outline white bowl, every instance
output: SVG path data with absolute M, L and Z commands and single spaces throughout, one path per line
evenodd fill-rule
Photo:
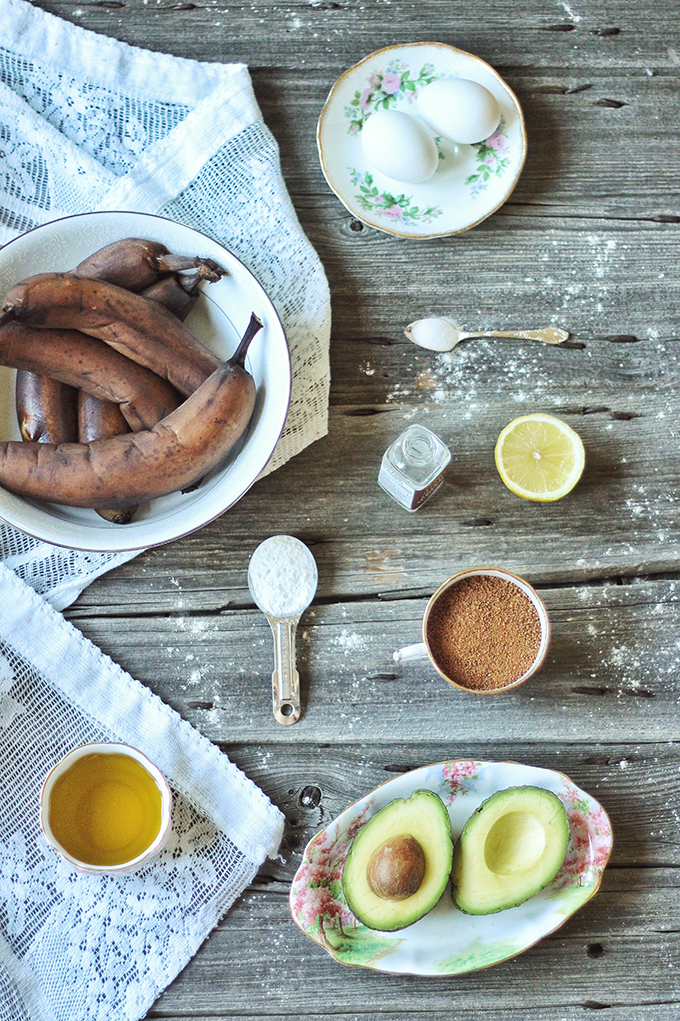
M 6 244 L 0 251 L 0 298 L 15 283 L 37 272 L 70 270 L 91 253 L 113 241 L 133 236 L 161 242 L 178 254 L 212 258 L 229 272 L 215 284 L 203 284 L 201 297 L 187 321 L 189 328 L 221 357 L 229 358 L 254 311 L 265 325 L 250 346 L 246 364 L 258 387 L 254 413 L 244 440 L 222 467 L 207 476 L 194 492 L 170 494 L 140 507 L 130 525 L 112 525 L 90 510 L 25 499 L 0 488 L 0 518 L 29 535 L 60 546 L 90 551 L 118 551 L 140 549 L 165 543 L 192 532 L 219 516 L 246 493 L 270 460 L 285 423 L 290 402 L 291 366 L 286 336 L 276 310 L 258 281 L 232 253 L 203 233 L 158 216 L 129 212 L 98 212 L 63 218 L 36 228 Z M 21 439 L 15 412 L 15 370 L 0 367 L 0 440 Z
M 158 854 L 166 842 L 170 832 L 172 819 L 172 793 L 164 775 L 141 751 L 123 743 L 91 743 L 75 748 L 64 756 L 52 769 L 44 780 L 39 799 L 40 826 L 47 843 L 80 872 L 113 875 L 134 870 Z M 52 792 L 57 781 L 79 760 L 90 755 L 122 755 L 134 760 L 150 775 L 159 791 L 161 800 L 160 823 L 158 833 L 149 845 L 134 858 L 116 865 L 99 865 L 82 861 L 71 854 L 60 842 L 54 834 L 50 822 L 50 806 Z

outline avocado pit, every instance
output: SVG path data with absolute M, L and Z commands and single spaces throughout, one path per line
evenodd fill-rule
M 402 901 L 414 895 L 420 887 L 424 878 L 426 869 L 426 859 L 422 846 L 416 838 L 409 834 L 403 834 L 384 841 L 373 853 L 367 866 L 367 879 L 370 889 L 379 897 L 385 900 Z

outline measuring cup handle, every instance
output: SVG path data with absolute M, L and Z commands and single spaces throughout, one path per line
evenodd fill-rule
M 295 663 L 295 641 L 297 620 L 285 619 L 276 621 L 271 627 L 274 635 L 275 659 L 275 669 L 272 675 L 272 695 L 274 715 L 278 723 L 285 725 L 295 724 L 300 717 L 300 682 Z
M 418 643 L 396 650 L 393 654 L 394 661 L 399 662 L 404 662 L 430 658 L 425 643 Z

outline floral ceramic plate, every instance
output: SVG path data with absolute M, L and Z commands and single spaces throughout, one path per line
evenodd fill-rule
M 511 193 L 519 177 L 526 155 L 526 136 L 521 108 L 513 93 L 492 67 L 473 55 L 441 43 L 424 42 L 389 47 L 376 51 L 344 73 L 331 89 L 318 121 L 317 141 L 322 168 L 328 184 L 351 213 L 370 226 L 400 237 L 427 238 L 459 233 L 473 227 L 499 208 Z M 377 110 L 399 110 L 416 115 L 415 101 L 422 87 L 444 76 L 475 80 L 492 92 L 501 106 L 502 118 L 498 129 L 482 143 L 457 146 L 438 137 L 439 166 L 433 178 L 419 185 L 398 183 L 369 166 L 361 146 L 361 131 L 368 118 Z
M 488 967 L 522 952 L 558 927 L 596 893 L 613 844 L 609 818 L 597 801 L 559 772 L 520 764 L 463 760 L 429 765 L 395 778 L 351 806 L 308 844 L 290 890 L 291 915 L 304 932 L 339 962 L 387 972 L 424 975 L 457 974 Z M 455 840 L 472 813 L 495 791 L 525 784 L 552 790 L 562 801 L 568 813 L 570 838 L 563 866 L 551 884 L 523 904 L 491 915 L 468 916 L 454 907 L 448 888 L 435 908 L 414 924 L 397 932 L 377 932 L 359 924 L 346 905 L 341 886 L 341 872 L 350 844 L 365 820 L 393 799 L 408 797 L 417 789 L 429 789 L 439 794 L 448 808 Z

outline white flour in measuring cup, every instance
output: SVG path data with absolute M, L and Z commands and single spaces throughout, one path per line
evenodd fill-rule
M 251 593 L 258 607 L 267 614 L 274 617 L 299 617 L 313 599 L 316 591 L 318 576 L 315 560 L 308 547 L 298 539 L 289 535 L 278 535 L 271 537 L 260 544 L 252 555 L 248 570 L 248 582 Z

